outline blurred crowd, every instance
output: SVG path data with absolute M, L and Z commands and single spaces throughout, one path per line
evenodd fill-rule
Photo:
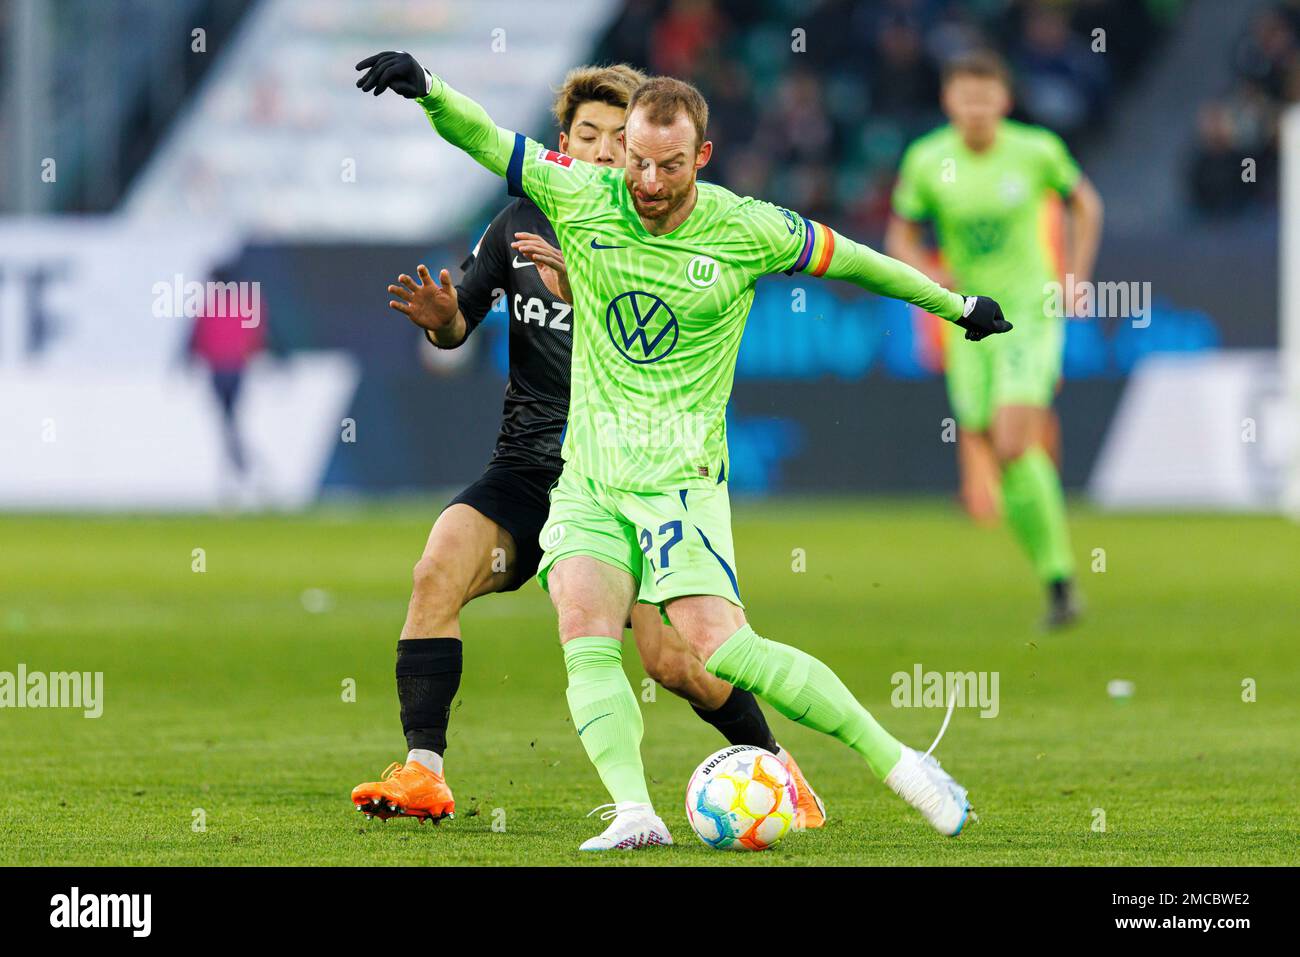
M 1200 105 L 1197 116 L 1197 141 L 1188 167 L 1189 198 L 1199 212 L 1208 217 L 1222 218 L 1274 199 L 1276 190 L 1279 120 L 1284 107 L 1300 101 L 1300 0 L 1276 0 L 1255 13 L 1243 36 L 1232 46 L 1232 79 L 1229 91 Z M 1243 170 L 1243 160 L 1255 160 L 1253 172 Z
M 696 82 L 709 100 L 715 157 L 707 177 L 743 194 L 771 197 L 844 229 L 878 234 L 888 214 L 888 195 L 901 152 L 910 140 L 944 121 L 939 108 L 939 67 L 954 55 L 977 46 L 999 50 L 1013 67 L 1017 92 L 1015 118 L 1048 126 L 1074 146 L 1103 129 L 1115 91 L 1133 77 L 1184 0 L 629 0 L 598 52 L 603 60 L 624 61 Z

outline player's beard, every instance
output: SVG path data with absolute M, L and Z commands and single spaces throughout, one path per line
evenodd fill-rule
M 653 222 L 663 221 L 678 211 L 691 194 L 693 183 L 688 185 L 678 194 L 669 193 L 665 191 L 656 196 L 654 201 L 649 203 L 640 195 L 635 187 L 629 184 L 635 210 L 641 218 Z

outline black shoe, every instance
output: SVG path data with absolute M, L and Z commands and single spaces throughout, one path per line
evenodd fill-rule
M 1063 629 L 1077 622 L 1082 612 L 1081 602 L 1079 601 L 1072 581 L 1068 579 L 1060 579 L 1050 583 L 1048 591 L 1049 601 L 1048 612 L 1043 622 L 1043 628 L 1050 631 Z

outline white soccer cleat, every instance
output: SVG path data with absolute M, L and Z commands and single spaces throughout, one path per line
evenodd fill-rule
M 622 804 L 608 804 L 595 808 L 589 815 L 601 811 L 601 820 L 611 821 L 603 833 L 584 842 L 578 850 L 583 851 L 632 850 L 655 845 L 672 845 L 673 841 L 667 827 L 648 804 L 626 802 Z
M 893 791 L 918 810 L 931 826 L 943 835 L 953 837 L 959 835 L 969 816 L 972 821 L 977 819 L 970 805 L 967 790 L 956 782 L 930 754 L 923 755 L 904 745 L 900 760 L 886 777 L 885 782 Z

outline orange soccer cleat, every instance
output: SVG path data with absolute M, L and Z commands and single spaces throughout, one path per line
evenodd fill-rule
M 797 804 L 793 824 L 793 830 L 808 830 L 822 827 L 827 819 L 826 809 L 823 801 L 808 783 L 790 752 L 782 748 L 784 765 L 795 781 L 797 793 Z
M 454 817 L 454 798 L 443 777 L 417 762 L 410 762 L 406 764 L 394 763 L 385 770 L 380 781 L 361 784 L 352 790 L 352 800 L 356 809 L 370 817 L 378 817 L 384 820 L 397 816 L 407 816 L 437 822 L 444 818 Z

